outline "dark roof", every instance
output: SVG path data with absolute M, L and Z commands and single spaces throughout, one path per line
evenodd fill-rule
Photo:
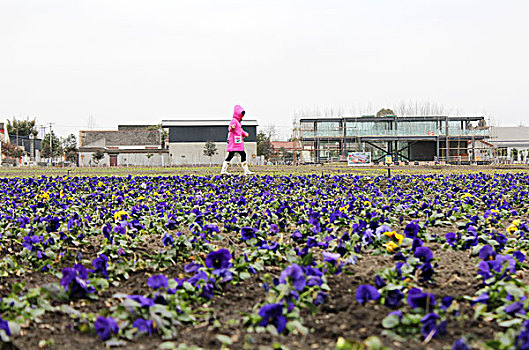
M 231 119 L 215 120 L 186 120 L 180 119 L 182 120 L 162 120 L 162 127 L 170 127 L 191 126 L 226 126 L 230 123 Z M 242 123 L 243 127 L 246 126 L 257 126 L 258 124 L 257 120 L 249 119 L 244 119 L 243 117 Z
M 129 124 L 131 125 L 118 125 L 118 131 L 130 131 L 147 130 L 148 128 L 152 128 L 157 126 L 155 125 L 135 125 Z
M 79 139 L 80 147 L 95 147 L 118 146 L 133 146 L 156 145 L 161 145 L 161 134 L 159 130 L 136 130 L 134 131 L 80 131 L 80 135 Z
M 316 118 L 306 118 L 300 119 L 300 123 L 305 122 L 323 122 L 327 121 L 332 122 L 344 121 L 355 122 L 390 121 L 396 120 L 397 122 L 402 121 L 436 121 L 440 120 L 442 121 L 447 119 L 451 121 L 475 121 L 484 120 L 484 116 L 391 116 L 386 116 L 379 117 L 373 116 L 361 116 L 357 117 L 351 116 L 347 116 L 336 118 L 328 118 L 324 117 Z

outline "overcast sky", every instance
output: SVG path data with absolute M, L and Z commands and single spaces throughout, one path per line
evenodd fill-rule
M 529 1 L 445 0 L 296 1 L 209 0 L 169 1 L 57 0 L 0 0 L 0 119 L 36 117 L 39 124 L 54 122 L 53 129 L 62 136 L 87 128 L 89 116 L 93 116 L 97 129 L 113 129 L 124 123 L 158 123 L 163 119 L 231 118 L 234 104 L 241 104 L 246 110 L 248 119 L 257 119 L 261 126 L 274 124 L 285 134 L 290 129 L 294 111 L 305 108 L 365 106 L 369 103 L 381 108 L 403 100 L 436 102 L 468 114 L 486 114 L 494 117 L 496 123 L 506 125 L 529 124 Z

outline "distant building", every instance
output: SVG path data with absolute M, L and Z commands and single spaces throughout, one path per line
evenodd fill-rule
M 101 131 L 80 131 L 79 136 L 79 166 L 165 166 L 169 165 L 169 154 L 168 150 L 162 147 L 161 130 L 149 130 L 133 126 L 123 129 L 123 125 L 121 130 Z M 105 155 L 100 161 L 96 163 L 92 155 L 99 150 Z
M 510 148 L 529 149 L 529 127 L 517 126 L 519 127 L 497 127 L 495 126 L 491 128 L 491 138 L 490 142 L 497 147 L 502 148 Z
M 304 151 L 309 151 L 313 162 L 321 162 L 345 160 L 348 152 L 371 152 L 373 162 L 382 161 L 387 154 L 392 156 L 393 161 L 432 161 L 437 160 L 444 161 L 472 161 L 471 150 L 476 141 L 489 139 L 490 129 L 484 126 L 484 116 L 398 116 L 392 115 L 380 117 L 372 116 L 328 118 L 305 118 L 300 120 L 301 139 Z
M 303 149 L 301 141 L 271 141 L 273 148 L 273 153 L 269 156 L 269 160 L 276 163 L 280 164 L 292 162 L 296 161 L 299 162 L 305 162 L 303 155 Z M 310 159 L 310 156 L 305 156 L 305 158 Z M 293 154 L 296 153 L 296 156 Z
M 280 149 L 284 149 L 286 153 L 287 152 L 292 152 L 295 150 L 300 151 L 301 149 L 301 142 L 298 141 L 296 146 L 296 141 L 271 141 L 271 143 L 274 148 L 274 152 L 276 152 L 280 150 Z
M 26 153 L 21 157 L 16 159 L 7 157 L 2 153 L 2 160 L 9 158 L 16 164 L 25 165 L 29 165 L 30 161 L 39 162 L 42 149 L 42 139 L 37 138 L 32 136 L 21 136 L 13 135 L 11 138 L 9 135 L 6 128 L 5 129 L 6 124 L 0 121 L 0 139 L 2 142 L 9 143 L 16 145 L 20 149 Z
M 491 132 L 491 136 L 490 143 L 494 145 L 497 149 L 498 159 L 503 162 L 521 162 L 528 163 L 529 157 L 529 127 L 517 126 L 519 127 L 499 127 L 493 126 Z
M 470 156 L 478 163 L 483 162 L 489 163 L 497 161 L 498 154 L 498 150 L 496 146 L 490 142 L 490 140 L 484 141 L 486 140 L 476 140 L 472 146 L 472 141 L 468 141 L 468 147 Z
M 10 142 L 9 135 L 6 128 L 4 127 L 6 126 L 5 123 L 1 122 L 0 123 L 0 140 L 3 142 Z
M 162 127 L 168 129 L 169 155 L 171 165 L 196 165 L 205 164 L 221 164 L 226 156 L 226 152 L 229 120 L 162 120 Z M 258 124 L 256 120 L 247 120 L 243 119 L 242 123 L 243 129 L 249 133 L 248 137 L 244 139 L 244 143 L 249 165 L 256 164 L 257 148 L 257 128 Z M 205 143 L 212 140 L 215 143 L 218 153 L 210 158 L 203 154 Z M 237 155 L 232 162 L 233 163 L 240 161 Z
M 28 154 L 31 159 L 36 160 L 40 160 L 40 156 L 42 149 L 42 139 L 34 137 L 26 136 L 18 136 L 14 135 L 11 139 L 12 143 L 13 143 L 20 147 Z
M 9 136 L 8 132 L 6 128 L 6 124 L 4 122 L 0 122 L 0 141 L 3 142 L 9 142 Z M 0 164 L 6 157 L 1 150 L 1 143 L 0 146 Z

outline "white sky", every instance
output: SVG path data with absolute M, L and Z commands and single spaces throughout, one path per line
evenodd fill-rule
M 486 0 L 366 0 L 362 1 L 262 0 L 117 1 L 109 0 L 0 0 L 0 119 L 36 117 L 39 124 L 54 122 L 54 130 L 61 136 L 87 128 L 88 117 L 92 114 L 99 129 L 115 129 L 119 123 L 158 123 L 163 119 L 230 118 L 235 104 L 241 104 L 246 110 L 248 119 L 258 119 L 261 126 L 273 124 L 287 136 L 295 110 L 317 107 L 345 107 L 370 104 L 381 108 L 402 100 L 432 101 L 470 113 L 484 113 L 492 116 L 499 125 L 529 124 L 529 0 L 490 1 Z

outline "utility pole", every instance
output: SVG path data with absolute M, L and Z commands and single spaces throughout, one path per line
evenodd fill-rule
M 298 142 L 298 124 L 296 120 L 297 119 L 294 119 L 293 126 L 293 136 L 292 140 L 294 144 L 293 163 L 294 167 L 298 165 L 297 155 Z
M 450 160 L 450 149 L 449 130 L 449 118 L 447 114 L 446 119 L 446 128 L 445 126 L 446 134 L 446 163 L 449 164 Z
M 0 139 L 0 165 L 1 167 L 2 157 L 2 141 L 3 143 L 6 139 L 6 137 L 7 131 L 6 133 L 7 127 L 8 126 L 3 124 L 5 123 L 0 123 L 1 127 L 1 131 L 3 135 L 2 136 Z M 5 126 L 5 130 L 4 128 Z
M 41 152 L 39 156 L 39 161 L 42 161 L 41 156 L 42 158 L 42 147 L 45 134 L 45 129 L 46 129 L 45 125 L 41 124 L 37 125 L 36 124 L 37 129 L 38 129 L 36 137 L 38 138 L 39 136 L 41 139 Z M 35 152 L 36 154 L 36 151 Z
M 50 132 L 49 130 L 50 137 L 49 139 L 50 155 L 50 165 L 52 168 L 53 164 L 53 136 L 52 125 L 55 123 L 50 122 L 49 125 Z M 42 127 L 44 130 L 44 135 L 45 137 L 45 132 L 46 126 L 43 125 Z M 44 137 L 43 138 L 44 140 Z
M 50 150 L 51 162 L 51 166 L 53 166 L 53 139 L 52 128 L 52 124 L 50 121 Z

